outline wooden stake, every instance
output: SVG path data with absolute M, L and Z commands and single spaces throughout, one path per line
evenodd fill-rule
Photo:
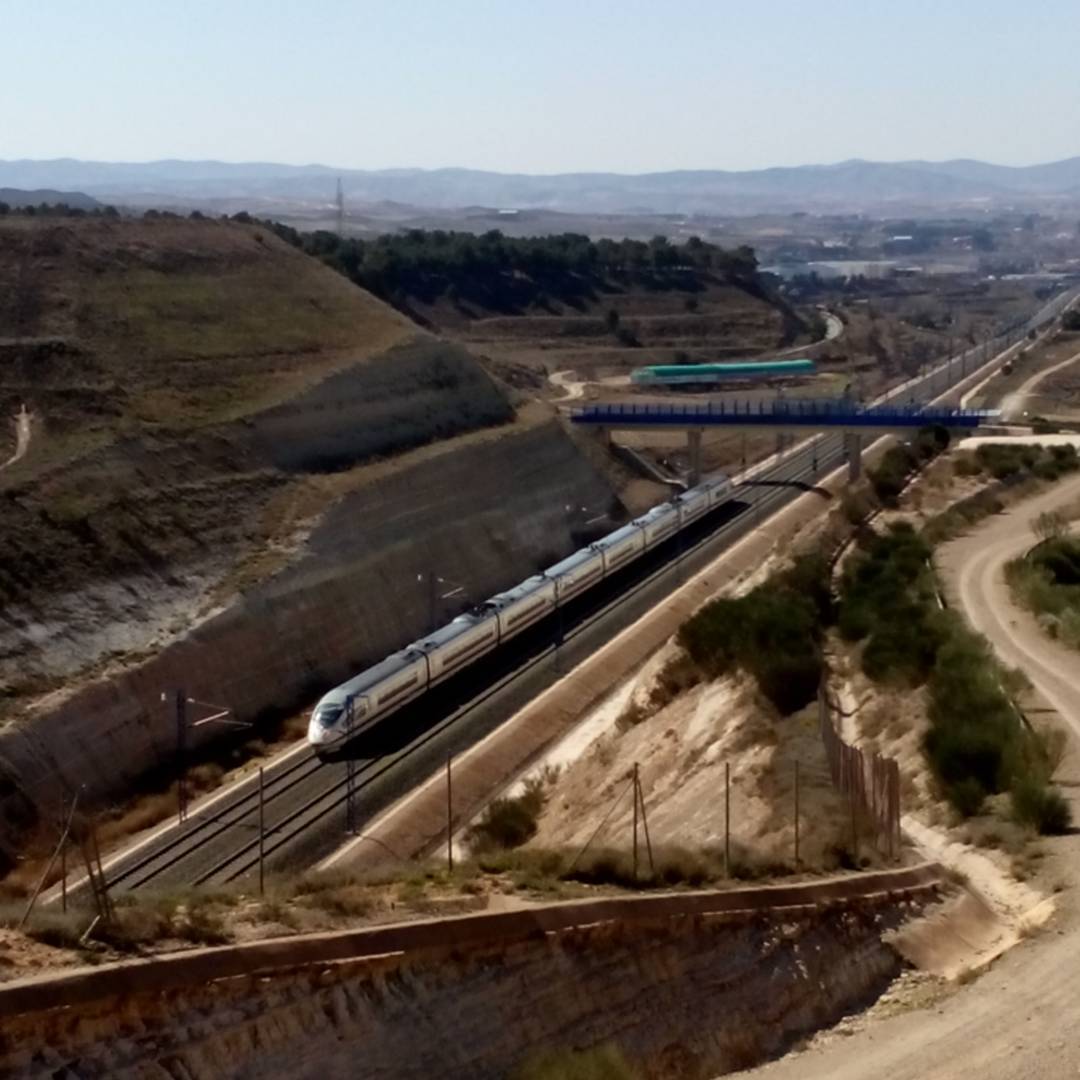
M 725 875 L 730 877 L 731 873 L 730 852 L 730 764 L 725 761 L 725 828 L 724 857 Z
M 794 799 L 795 803 L 794 814 L 794 856 L 796 869 L 798 869 L 800 864 L 800 781 L 799 762 L 797 758 L 795 762 L 794 785 Z
M 448 756 L 446 765 L 447 793 L 447 849 L 448 871 L 453 873 L 453 839 L 452 816 L 452 786 L 451 767 L 452 757 Z

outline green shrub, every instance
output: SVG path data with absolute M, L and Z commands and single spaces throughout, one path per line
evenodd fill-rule
M 1071 824 L 1071 812 L 1068 804 L 1059 791 L 1053 788 L 1036 776 L 1027 776 L 1017 780 L 1012 789 L 1011 797 L 1014 816 L 1019 823 L 1034 827 L 1040 834 L 1060 835 L 1067 832 Z
M 904 489 L 909 478 L 918 466 L 918 458 L 911 448 L 902 445 L 892 447 L 886 451 L 877 467 L 868 471 L 868 477 L 875 494 L 885 505 L 893 506 Z
M 976 778 L 968 776 L 946 787 L 946 796 L 950 803 L 965 817 L 973 817 L 982 811 L 986 798 L 987 792 Z
M 1053 537 L 1031 552 L 1030 560 L 1034 565 L 1045 570 L 1055 585 L 1080 585 L 1080 540 L 1067 537 Z
M 849 561 L 842 581 L 839 626 L 842 635 L 850 641 L 868 640 L 862 656 L 863 668 L 867 675 L 878 681 L 917 685 L 925 681 L 933 665 L 942 634 L 934 590 L 933 575 L 929 565 L 930 547 L 909 524 L 898 524 L 887 533 L 872 538 L 866 548 Z
M 473 852 L 480 852 L 518 847 L 527 842 L 536 833 L 538 820 L 545 802 L 542 780 L 529 780 L 522 795 L 512 798 L 498 798 L 490 803 L 477 823 L 470 827 L 466 834 L 466 843 Z
M 975 456 L 970 453 L 961 453 L 957 455 L 953 464 L 953 469 L 956 476 L 967 477 L 979 475 L 983 472 L 983 467 Z
M 704 607 L 680 628 L 678 640 L 695 664 L 709 677 L 716 677 L 738 669 L 748 671 L 756 680 L 763 694 L 785 715 L 796 711 L 815 698 L 822 671 L 821 642 L 822 627 L 833 617 L 826 563 L 815 556 L 799 559 L 790 570 L 767 581 L 742 597 L 717 599 Z

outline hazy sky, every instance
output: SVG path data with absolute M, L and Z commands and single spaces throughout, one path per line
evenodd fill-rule
M 0 157 L 144 160 L 168 157 L 325 164 L 366 168 L 455 165 L 511 171 L 646 171 L 683 168 L 748 168 L 841 160 L 976 157 L 1012 165 L 1080 155 L 1080 0 L 562 0 L 307 0 L 0 0 L 0 31 L 5 39 Z

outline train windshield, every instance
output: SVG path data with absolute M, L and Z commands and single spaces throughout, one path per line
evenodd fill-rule
M 340 705 L 333 704 L 320 707 L 317 711 L 317 718 L 326 728 L 333 727 L 344 713 L 344 708 Z

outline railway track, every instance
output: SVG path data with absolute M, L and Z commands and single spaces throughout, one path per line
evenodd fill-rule
M 841 435 L 818 435 L 737 488 L 730 500 L 644 558 L 631 577 L 615 576 L 610 589 L 582 599 L 555 639 L 550 619 L 457 683 L 453 680 L 379 726 L 375 740 L 359 740 L 352 784 L 362 820 L 370 819 L 438 768 L 450 754 L 460 753 L 496 727 L 507 716 L 561 676 L 561 672 L 660 601 L 682 580 L 844 461 Z M 260 858 L 258 774 L 253 773 L 199 805 L 182 824 L 161 828 L 131 848 L 106 860 L 105 872 L 109 887 L 120 891 L 182 885 L 218 885 L 243 880 L 257 868 Z M 350 781 L 345 764 L 324 765 L 303 745 L 271 761 L 264 769 L 262 854 L 268 872 L 314 863 L 343 840 Z M 974 349 L 891 391 L 884 401 L 911 395 L 940 399 L 981 364 Z M 1035 318 L 1047 321 L 1076 296 L 1069 294 L 1054 301 Z M 1037 324 L 1035 319 L 1011 331 L 1021 335 Z M 69 881 L 69 896 L 86 884 Z M 60 895 L 56 886 L 44 897 L 47 903 Z

